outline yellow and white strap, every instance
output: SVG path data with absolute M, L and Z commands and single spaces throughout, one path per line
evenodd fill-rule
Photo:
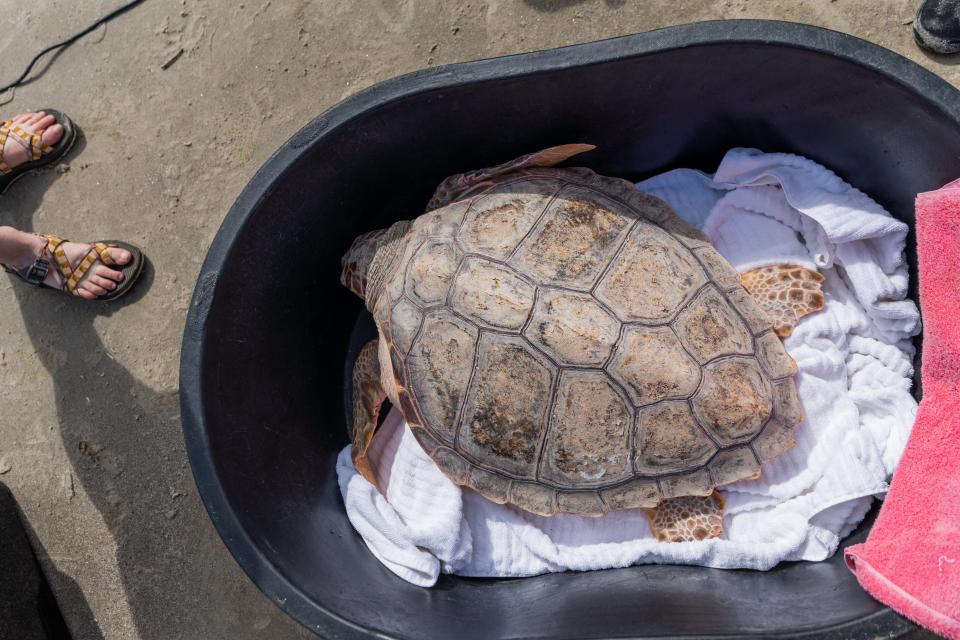
M 0 173 L 7 174 L 13 170 L 4 159 L 3 149 L 8 139 L 14 140 L 30 152 L 32 160 L 38 160 L 45 154 L 52 152 L 54 147 L 42 143 L 42 135 L 46 129 L 39 129 L 31 134 L 9 120 L 5 120 L 0 125 Z
M 44 153 L 49 153 L 54 150 L 52 146 L 42 144 L 42 135 L 45 129 L 39 129 L 31 134 L 20 127 L 11 122 L 9 126 L 10 132 L 14 135 L 13 139 L 20 143 L 26 150 L 30 152 L 33 160 L 39 160 Z
M 11 121 L 7 120 L 0 123 L 0 173 L 6 174 L 11 172 L 12 168 L 5 162 L 3 153 L 7 139 L 10 133 L 10 127 Z
M 108 251 L 111 248 L 115 248 L 113 245 L 109 245 L 102 242 L 96 242 L 93 246 L 101 261 L 108 266 L 116 266 L 117 263 L 113 260 Z
M 63 289 L 76 296 L 80 295 L 77 288 L 82 279 L 95 264 L 98 259 L 109 267 L 117 264 L 110 256 L 108 250 L 115 246 L 100 242 L 94 243 L 80 261 L 72 266 L 61 246 L 68 240 L 52 235 L 43 235 L 49 242 L 47 249 L 52 255 L 57 268 L 63 279 Z

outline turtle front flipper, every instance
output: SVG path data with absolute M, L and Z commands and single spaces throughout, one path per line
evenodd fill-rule
M 378 350 L 379 340 L 375 339 L 367 343 L 361 350 L 356 360 L 353 372 L 353 423 L 349 429 L 352 445 L 352 459 L 359 473 L 373 485 L 377 486 L 376 478 L 368 458 L 368 451 L 378 426 L 380 410 L 387 395 L 381 383 Z
M 664 499 L 657 507 L 645 509 L 651 529 L 657 540 L 661 542 L 683 542 L 719 538 L 723 532 L 723 512 L 726 501 L 716 489 L 710 496 L 686 496 Z
M 778 264 L 754 269 L 741 274 L 742 284 L 769 317 L 777 335 L 783 338 L 790 335 L 801 317 L 820 310 L 824 307 L 824 298 L 821 287 L 825 277 L 815 270 L 790 264 Z
M 431 211 L 460 199 L 492 178 L 517 170 L 534 167 L 552 167 L 575 155 L 595 149 L 595 145 L 583 144 L 567 144 L 548 148 L 537 152 L 525 155 L 511 161 L 492 167 L 450 176 L 439 185 L 425 210 Z

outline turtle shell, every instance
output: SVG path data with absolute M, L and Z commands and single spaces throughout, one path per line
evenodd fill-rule
M 763 312 L 742 286 L 739 274 L 715 251 L 702 233 L 682 221 L 663 201 L 641 193 L 626 181 L 600 176 L 587 169 L 532 168 L 496 178 L 466 198 L 420 216 L 410 226 L 395 269 L 387 276 L 373 310 L 390 355 L 384 369 L 395 377 L 400 409 L 422 447 L 450 479 L 502 504 L 508 502 L 533 513 L 595 515 L 622 508 L 654 507 L 664 498 L 710 494 L 714 487 L 758 475 L 760 465 L 794 446 L 793 428 L 803 418 L 793 379 L 796 368 Z

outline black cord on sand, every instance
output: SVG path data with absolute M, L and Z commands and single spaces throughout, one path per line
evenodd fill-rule
M 50 52 L 60 48 L 69 46 L 101 25 L 106 23 L 136 6 L 145 0 L 132 0 L 100 18 L 88 27 L 58 43 L 48 46 L 40 52 L 33 58 L 20 76 L 12 82 L 0 88 L 0 94 L 23 84 L 37 62 L 45 55 Z

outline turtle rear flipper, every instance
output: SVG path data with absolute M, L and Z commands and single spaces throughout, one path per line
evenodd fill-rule
M 688 542 L 720 537 L 723 532 L 723 512 L 726 502 L 718 491 L 714 491 L 710 496 L 687 496 L 665 499 L 655 508 L 645 510 L 652 532 L 659 542 Z
M 378 340 L 374 339 L 367 343 L 361 350 L 356 360 L 353 372 L 353 423 L 349 428 L 352 445 L 352 459 L 359 473 L 373 485 L 377 487 L 377 481 L 368 457 L 369 448 L 378 427 L 380 410 L 387 395 L 381 383 L 378 350 Z
M 825 277 L 815 270 L 790 264 L 778 264 L 750 270 L 740 275 L 743 285 L 769 317 L 776 333 L 779 337 L 786 337 L 791 334 L 799 319 L 824 307 L 824 298 L 821 287 Z

